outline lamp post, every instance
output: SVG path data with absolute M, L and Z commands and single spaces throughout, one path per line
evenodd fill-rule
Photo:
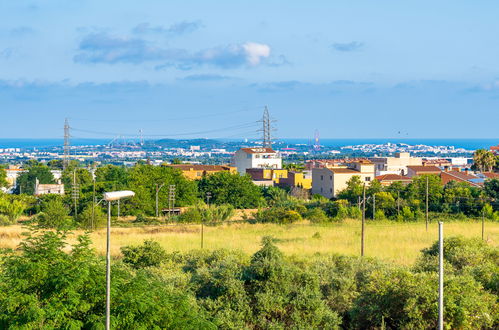
M 114 191 L 104 193 L 104 200 L 108 202 L 108 208 L 107 231 L 106 259 L 106 330 L 110 330 L 110 298 L 111 270 L 110 266 L 111 262 L 110 249 L 110 240 L 111 218 L 111 203 L 114 201 L 118 201 L 121 199 L 129 197 L 132 197 L 136 194 L 132 191 Z

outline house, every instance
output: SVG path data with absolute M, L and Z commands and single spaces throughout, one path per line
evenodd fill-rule
M 389 186 L 393 183 L 396 182 L 400 182 L 405 185 L 406 185 L 412 182 L 412 179 L 406 176 L 404 176 L 396 174 L 383 174 L 385 175 L 376 176 L 378 177 L 374 178 L 380 182 L 382 186 Z
M 375 164 L 376 174 L 378 176 L 386 174 L 390 174 L 407 175 L 407 166 L 420 166 L 423 164 L 421 158 L 415 157 L 411 157 L 410 153 L 406 152 L 400 152 L 395 154 L 395 157 L 373 157 L 368 159 Z
M 467 171 L 462 172 L 457 170 L 454 170 L 450 171 L 443 171 L 440 175 L 443 186 L 452 181 L 459 182 L 463 182 L 475 187 L 479 187 L 482 186 L 484 180 L 475 175 L 472 174 Z
M 201 179 L 204 176 L 220 172 L 224 172 L 235 173 L 237 172 L 236 168 L 231 166 L 225 165 L 211 165 L 189 164 L 171 164 L 173 165 L 167 164 L 169 165 L 162 165 L 165 166 L 175 168 L 180 170 L 185 177 L 191 180 Z
M 237 168 L 237 172 L 241 175 L 245 175 L 247 169 L 261 168 L 272 169 L 282 169 L 282 159 L 279 153 L 275 151 L 271 148 L 240 148 L 234 155 L 232 165 Z
M 270 180 L 274 182 L 274 184 L 279 184 L 282 179 L 288 179 L 288 170 L 284 169 L 262 168 L 251 168 L 246 170 L 246 173 L 251 176 L 253 181 L 261 181 Z
M 375 168 L 374 164 L 365 160 L 347 164 L 343 166 L 324 168 L 314 168 L 312 171 L 312 194 L 318 194 L 328 198 L 336 197 L 337 193 L 343 190 L 347 187 L 347 183 L 353 176 L 358 176 L 362 182 L 369 183 L 375 178 Z
M 64 190 L 64 184 L 62 184 L 59 180 L 57 184 L 40 184 L 38 179 L 36 179 L 35 184 L 35 188 L 34 195 L 37 196 L 47 194 L 55 194 L 64 195 L 65 191 Z
M 311 171 L 305 171 L 301 172 L 289 171 L 288 174 L 287 178 L 284 178 L 280 179 L 279 185 L 285 187 L 299 187 L 308 190 L 312 188 L 312 175 Z
M 490 151 L 497 155 L 499 155 L 499 145 L 495 146 L 490 147 Z
M 425 175 L 440 175 L 441 171 L 442 170 L 435 166 L 407 166 L 408 172 L 407 171 L 407 176 L 411 178 L 416 176 Z

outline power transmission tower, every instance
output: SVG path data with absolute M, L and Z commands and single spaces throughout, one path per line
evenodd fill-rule
M 175 185 L 169 185 L 168 203 L 169 207 L 169 218 L 171 218 L 171 217 L 175 203 L 175 192 L 176 188 Z
M 65 169 L 68 167 L 69 163 L 70 142 L 70 128 L 68 118 L 65 118 L 64 131 L 64 140 L 63 169 Z
M 318 153 L 319 153 L 321 148 L 320 141 L 320 134 L 318 129 L 316 129 L 314 133 L 314 139 L 313 150 Z
M 262 123 L 262 129 L 258 130 L 263 133 L 262 134 L 262 146 L 265 148 L 272 148 L 272 136 L 271 132 L 275 130 L 272 126 L 271 123 L 276 121 L 270 118 L 269 112 L 267 106 L 265 106 L 263 115 L 262 119 L 257 121 Z

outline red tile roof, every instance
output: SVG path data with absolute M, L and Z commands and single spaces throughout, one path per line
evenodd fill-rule
M 249 154 L 264 153 L 277 153 L 271 148 L 241 148 L 240 150 L 244 151 L 244 152 Z
M 375 179 L 381 182 L 382 181 L 412 181 L 412 179 L 408 177 L 403 176 L 396 174 L 384 174 L 386 175 L 381 175 L 376 177 Z
M 482 174 L 489 179 L 499 179 L 499 173 L 485 172 L 482 173 Z
M 407 168 L 412 170 L 415 172 L 419 172 L 436 173 L 440 173 L 441 171 L 442 170 L 435 166 L 407 166 Z
M 167 165 L 167 166 L 180 169 L 184 171 L 192 170 L 199 171 L 226 171 L 230 170 L 230 166 L 218 165 L 211 165 L 191 164 L 173 164 L 171 165 Z

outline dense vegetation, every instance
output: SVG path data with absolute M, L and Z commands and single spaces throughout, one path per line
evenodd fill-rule
M 314 222 L 340 221 L 346 218 L 361 218 L 363 191 L 363 183 L 356 175 L 349 181 L 346 189 L 339 193 L 336 200 L 328 200 L 320 196 L 312 196 L 311 200 L 291 196 L 286 190 L 276 187 L 264 188 L 254 185 L 249 177 L 223 172 L 208 176 L 196 181 L 187 180 L 178 169 L 140 163 L 130 168 L 108 165 L 96 168 L 94 182 L 88 169 L 79 167 L 75 161 L 61 174 L 66 193 L 63 197 L 44 195 L 37 199 L 31 195 L 36 178 L 43 183 L 55 182 L 50 170 L 59 166 L 56 161 L 45 165 L 32 160 L 26 165 L 27 171 L 18 178 L 17 195 L 0 194 L 0 225 L 12 224 L 22 215 L 37 215 L 35 219 L 47 227 L 60 228 L 79 226 L 86 228 L 94 228 L 105 224 L 105 204 L 94 206 L 92 200 L 98 201 L 105 191 L 128 189 L 136 193 L 135 197 L 121 202 L 120 215 L 138 216 L 139 221 L 158 221 L 147 218 L 156 215 L 156 192 L 158 199 L 159 212 L 168 205 L 169 185 L 175 185 L 175 206 L 191 206 L 191 210 L 184 215 L 170 220 L 182 222 L 223 221 L 237 208 L 259 208 L 254 217 L 259 222 L 289 223 L 304 219 Z M 418 176 L 408 185 L 396 182 L 386 188 L 374 179 L 366 188 L 366 218 L 380 220 L 415 221 L 424 219 L 426 210 L 426 186 L 428 181 L 428 205 L 431 218 L 455 218 L 459 219 L 483 217 L 493 220 L 499 219 L 499 179 L 487 180 L 483 188 L 474 187 L 464 183 L 451 182 L 443 187 L 438 175 Z M 72 198 L 73 180 L 79 185 L 79 199 L 75 202 Z M 117 204 L 112 207 L 113 216 L 117 216 Z M 211 206 L 207 207 L 203 202 L 209 202 Z
M 146 241 L 143 245 L 122 247 L 123 258 L 113 260 L 112 277 L 112 324 L 114 328 L 127 329 L 177 328 L 236 329 L 370 328 L 405 329 L 429 329 L 436 328 L 438 288 L 436 244 L 422 251 L 420 259 L 412 268 L 388 264 L 372 259 L 333 255 L 306 260 L 286 257 L 277 247 L 271 237 L 265 237 L 262 243 L 262 248 L 251 257 L 235 251 L 221 250 L 210 251 L 198 250 L 187 253 L 166 253 L 155 241 Z M 81 236 L 67 253 L 66 233 L 51 231 L 31 231 L 16 251 L 3 251 L 0 261 L 0 328 L 99 329 L 103 327 L 105 299 L 105 261 L 90 248 L 88 236 Z M 455 237 L 445 240 L 445 323 L 448 328 L 465 329 L 494 328 L 499 326 L 497 296 L 499 289 L 499 255 L 497 250 L 479 240 Z

